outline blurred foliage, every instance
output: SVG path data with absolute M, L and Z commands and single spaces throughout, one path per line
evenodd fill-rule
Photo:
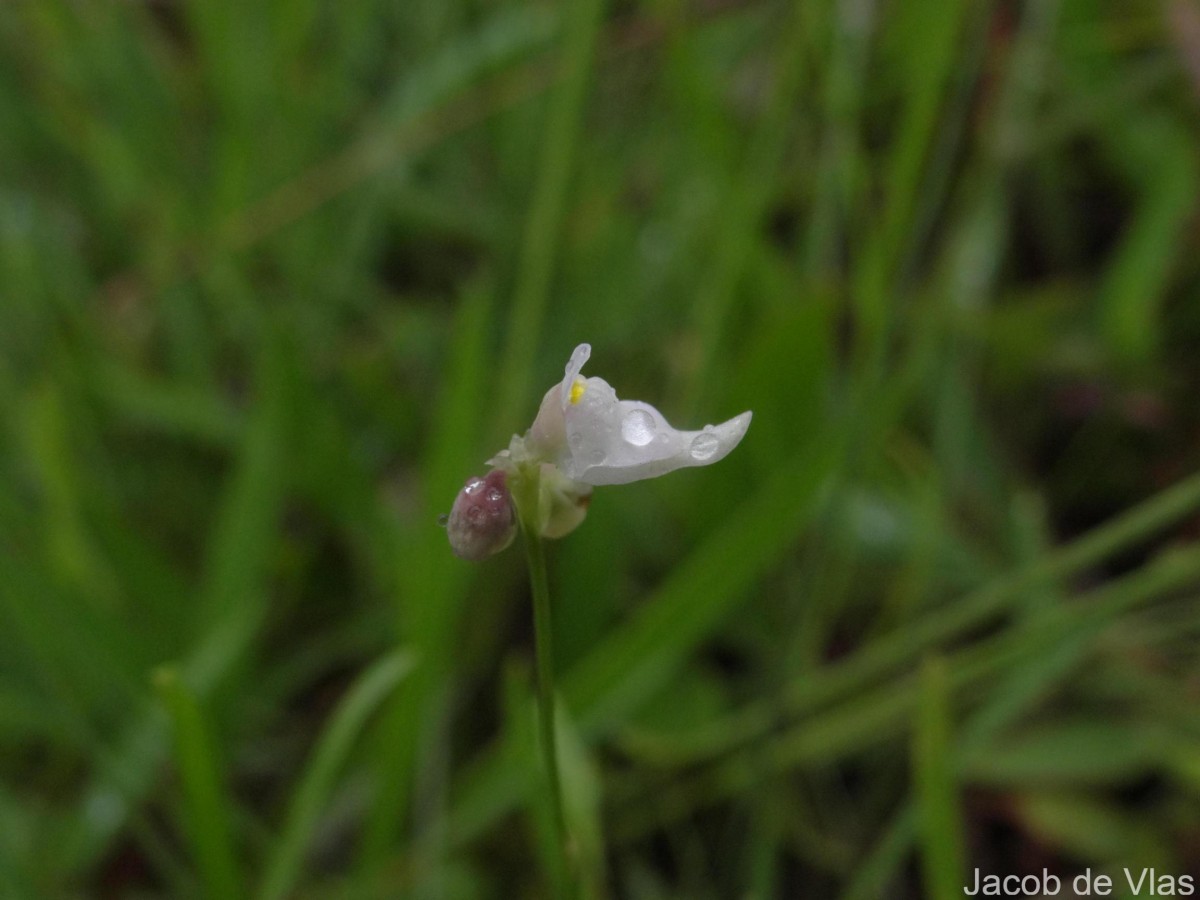
M 6 897 L 547 897 L 546 848 L 530 723 L 530 599 L 518 552 L 472 567 L 452 557 L 436 521 L 467 477 L 527 423 L 576 342 L 593 343 L 596 372 L 688 428 L 754 409 L 745 444 L 718 466 L 597 493 L 584 527 L 551 549 L 569 803 L 590 898 L 952 897 L 969 872 L 1193 871 L 1200 831 L 1200 556 L 1193 544 L 1200 518 L 1200 229 L 1200 6 L 1193 0 L 644 0 L 637 2 L 13 0 L 0 6 L 0 827 L 0 894 Z

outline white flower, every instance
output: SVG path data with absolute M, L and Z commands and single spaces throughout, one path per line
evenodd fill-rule
M 619 399 L 614 390 L 603 378 L 579 375 L 590 354 L 590 345 L 582 344 L 576 347 L 565 369 L 565 379 L 546 393 L 527 440 L 530 449 L 556 465 L 568 478 L 591 486 L 621 484 L 659 476 L 683 467 L 707 465 L 722 459 L 743 439 L 753 415 L 749 410 L 719 425 L 708 425 L 698 431 L 680 431 L 671 426 L 657 409 L 642 401 Z
M 719 425 L 707 425 L 699 431 L 681 431 L 671 426 L 657 409 L 642 401 L 619 399 L 611 386 L 599 377 L 581 377 L 581 369 L 590 356 L 590 344 L 580 344 L 572 353 L 562 381 L 546 392 L 532 427 L 524 436 L 514 435 L 508 447 L 487 462 L 506 475 L 513 500 L 522 511 L 521 518 L 544 537 L 562 537 L 579 525 L 586 513 L 592 486 L 622 484 L 662 475 L 680 468 L 707 465 L 722 459 L 741 441 L 753 416 L 749 410 Z M 508 545 L 497 538 L 493 543 L 474 535 L 468 549 L 481 551 L 466 558 L 481 558 Z

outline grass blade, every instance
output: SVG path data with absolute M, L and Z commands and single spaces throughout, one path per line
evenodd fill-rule
M 917 800 L 918 832 L 921 840 L 923 875 L 927 896 L 934 900 L 959 900 L 965 871 L 965 854 L 957 791 L 949 694 L 945 661 L 935 657 L 924 664 L 920 678 L 920 693 L 913 739 L 913 775 Z
M 287 895 L 301 876 L 309 843 L 335 786 L 336 778 L 373 712 L 383 703 L 415 664 L 411 654 L 396 652 L 383 658 L 362 675 L 341 703 L 318 743 L 292 798 L 281 835 L 269 857 L 261 886 L 255 896 L 262 900 L 279 900 Z
M 493 430 L 501 436 L 512 428 L 510 423 L 519 420 L 517 413 L 530 398 L 541 326 L 548 300 L 551 276 L 561 230 L 561 225 L 576 148 L 583 123 L 583 112 L 605 0 L 583 0 L 567 6 L 566 30 L 561 56 L 566 71 L 551 99 L 537 181 L 525 233 L 511 313 L 508 321 L 507 343 L 500 370 L 502 379 Z
M 164 668 L 155 672 L 154 685 L 170 717 L 184 796 L 183 812 L 194 856 L 210 896 L 233 899 L 244 896 L 244 885 L 237 860 L 223 772 L 211 734 L 195 694 L 183 683 L 176 669 Z

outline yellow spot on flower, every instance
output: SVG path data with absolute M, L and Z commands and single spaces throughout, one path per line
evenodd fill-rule
M 584 395 L 586 388 L 585 382 L 581 379 L 577 378 L 572 384 L 569 394 L 569 402 L 573 405 L 577 404 Z

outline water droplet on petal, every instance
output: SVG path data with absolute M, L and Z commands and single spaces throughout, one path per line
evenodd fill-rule
M 469 522 L 476 525 L 480 525 L 484 523 L 488 516 L 487 510 L 482 505 L 470 505 L 466 511 L 466 516 Z
M 692 440 L 689 451 L 692 457 L 697 460 L 702 461 L 709 459 L 716 453 L 719 447 L 719 440 L 714 435 L 705 432 L 698 435 Z
M 462 491 L 469 495 L 473 495 L 482 491 L 485 485 L 484 479 L 480 478 L 474 478 L 467 483 Z
M 654 439 L 656 428 L 655 420 L 647 411 L 640 409 L 635 409 L 626 414 L 621 423 L 621 434 L 625 441 L 632 445 L 641 447 L 648 444 Z
M 502 492 L 496 488 L 492 488 L 488 490 L 486 497 L 489 503 L 499 503 L 503 498 Z
M 592 465 L 600 465 L 604 463 L 607 457 L 606 452 L 601 448 L 595 448 L 588 454 L 589 458 L 589 463 Z
M 569 445 L 576 451 L 580 449 L 583 443 L 583 434 L 576 432 L 569 435 Z
M 438 524 L 443 527 L 446 527 L 449 520 L 449 514 L 440 514 L 437 518 Z

